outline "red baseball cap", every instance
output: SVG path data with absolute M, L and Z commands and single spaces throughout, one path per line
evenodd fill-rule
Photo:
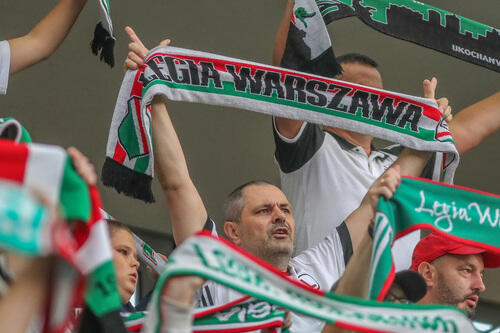
M 493 268 L 500 267 L 500 253 L 492 252 L 485 249 L 465 244 L 444 236 L 437 232 L 433 232 L 428 236 L 420 240 L 413 251 L 411 270 L 418 270 L 418 266 L 423 262 L 431 263 L 436 259 L 446 254 L 470 255 L 475 254 L 482 254 L 483 257 L 484 267 L 489 268 Z

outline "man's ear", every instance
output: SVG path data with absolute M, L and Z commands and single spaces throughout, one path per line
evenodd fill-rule
M 224 225 L 224 231 L 228 239 L 234 244 L 239 246 L 241 245 L 240 230 L 240 224 L 232 221 L 226 221 Z
M 437 272 L 435 268 L 432 264 L 429 263 L 424 261 L 420 263 L 418 267 L 418 271 L 420 274 L 424 279 L 426 283 L 428 288 L 432 288 L 434 285 L 437 278 Z

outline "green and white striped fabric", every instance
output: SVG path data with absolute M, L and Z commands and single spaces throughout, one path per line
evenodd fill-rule
M 376 212 L 370 275 L 370 298 L 380 300 L 384 298 L 394 279 L 395 271 L 392 259 L 391 246 L 394 240 L 407 234 L 417 229 L 428 229 L 444 234 L 460 242 L 484 249 L 498 254 L 500 266 L 500 231 L 498 227 L 500 223 L 500 196 L 467 188 L 416 178 L 404 177 L 401 185 L 390 200 L 380 198 Z
M 196 275 L 236 290 L 242 293 L 304 315 L 320 319 L 344 328 L 364 332 L 395 332 L 400 333 L 443 332 L 475 332 L 473 326 L 463 312 L 454 307 L 430 305 L 401 304 L 370 301 L 313 290 L 299 282 L 291 279 L 283 273 L 271 269 L 259 259 L 243 251 L 225 240 L 216 238 L 207 231 L 203 231 L 185 240 L 171 255 L 166 270 L 157 282 L 145 325 L 145 332 L 160 332 L 164 324 L 161 309 L 161 291 L 170 277 L 180 275 Z

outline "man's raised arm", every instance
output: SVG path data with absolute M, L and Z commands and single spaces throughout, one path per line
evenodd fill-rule
M 202 200 L 190 177 L 183 151 L 166 107 L 163 97 L 156 95 L 151 102 L 152 128 L 154 145 L 153 150 L 155 161 L 155 173 L 165 195 L 172 222 L 172 231 L 176 245 L 182 243 L 186 238 L 203 229 L 208 216 Z M 126 26 L 125 30 L 131 41 L 127 58 L 124 63 L 124 70 L 134 70 L 142 66 L 148 50 L 141 41 L 132 28 Z M 170 40 L 166 39 L 159 44 L 163 46 L 170 45 Z
M 469 106 L 457 113 L 449 124 L 458 152 L 462 154 L 477 146 L 486 138 L 500 129 L 500 91 L 470 106 Z
M 286 47 L 286 43 L 292 14 L 294 5 L 294 0 L 288 0 L 286 6 L 281 22 L 276 35 L 273 51 L 273 66 L 280 66 L 283 55 Z M 277 131 L 286 138 L 291 139 L 297 135 L 304 121 L 301 121 L 279 117 L 275 117 L 274 119 Z
M 10 74 L 18 72 L 47 58 L 53 53 L 66 37 L 84 6 L 87 0 L 61 0 L 55 8 L 45 17 L 27 34 L 21 37 L 8 40 L 11 52 L 10 69 Z
M 172 221 L 172 226 L 175 243 L 178 245 L 187 238 L 198 231 L 202 230 L 207 218 L 207 213 L 200 196 L 190 177 L 184 155 L 178 138 L 163 100 L 160 96 L 154 96 L 151 106 L 152 126 L 154 145 L 155 167 L 156 174 L 165 195 Z

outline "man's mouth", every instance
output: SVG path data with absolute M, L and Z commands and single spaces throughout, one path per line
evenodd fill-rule
M 284 227 L 277 227 L 273 229 L 271 233 L 273 237 L 281 239 L 283 238 L 287 238 L 289 237 L 289 233 L 288 228 Z
M 129 275 L 130 279 L 135 283 L 137 282 L 138 274 L 139 273 L 135 272 L 130 274 Z
M 466 305 L 470 307 L 475 308 L 478 302 L 479 298 L 479 296 L 475 295 L 474 295 L 467 297 L 465 300 Z

